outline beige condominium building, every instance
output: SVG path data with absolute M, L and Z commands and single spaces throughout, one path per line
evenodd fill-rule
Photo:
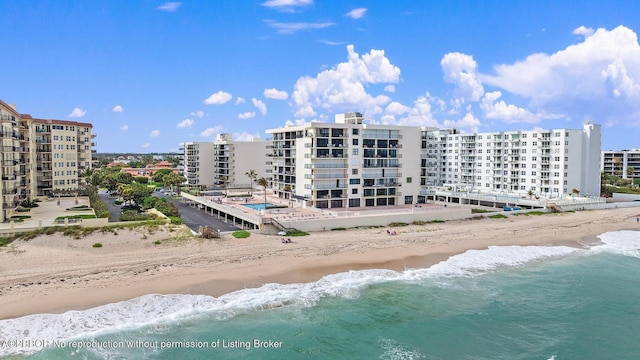
M 518 193 L 524 195 L 531 191 L 537 195 L 549 197 L 566 195 L 576 189 L 582 194 L 598 196 L 599 192 L 600 126 L 588 123 L 580 130 L 561 130 L 520 131 L 462 134 L 458 130 L 418 127 L 369 124 L 359 112 L 335 115 L 335 123 L 313 122 L 266 131 L 273 136 L 270 155 L 273 171 L 272 187 L 277 196 L 290 199 L 295 205 L 322 208 L 373 207 L 404 204 L 423 203 L 434 188 L 450 184 L 453 188 L 465 191 Z
M 608 175 L 614 175 L 626 179 L 640 179 L 640 149 L 633 149 L 629 150 L 625 150 L 615 151 L 611 150 L 607 151 L 602 151 L 601 171 Z
M 91 132 L 92 124 L 58 120 L 48 120 L 34 119 L 30 115 L 17 112 L 16 107 L 0 100 L 0 139 L 2 146 L 0 155 L 2 160 L 0 188 L 2 195 L 2 214 L 4 220 L 13 215 L 15 209 L 23 200 L 50 195 L 54 189 L 73 191 L 78 189 L 80 172 L 86 168 L 90 168 L 92 160 L 92 146 L 96 145 L 90 141 L 96 135 Z
M 183 163 L 185 177 L 189 186 L 223 187 L 249 187 L 249 179 L 245 174 L 251 170 L 255 171 L 258 177 L 270 178 L 269 172 L 272 168 L 267 168 L 266 159 L 271 143 L 256 137 L 250 141 L 240 141 L 234 140 L 232 134 L 218 134 L 213 142 L 184 142 L 183 147 Z

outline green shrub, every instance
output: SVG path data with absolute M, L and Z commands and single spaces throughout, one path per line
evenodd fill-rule
M 548 212 L 538 211 L 531 211 L 527 213 L 530 215 L 546 215 L 547 213 Z
M 471 211 L 473 213 L 483 213 L 494 212 L 497 210 L 492 210 L 476 208 L 472 208 Z
M 70 215 L 60 216 L 55 219 L 57 220 L 61 220 L 66 218 L 69 219 L 95 219 L 96 217 L 96 215 L 90 214 L 80 214 L 76 215 Z
M 408 223 L 400 222 L 394 222 L 387 225 L 390 227 L 397 227 L 408 226 Z
M 443 220 L 433 220 L 428 223 L 444 223 L 447 221 Z
M 169 216 L 170 222 L 172 224 L 177 225 L 181 225 L 183 223 L 181 218 L 178 216 Z
M 143 176 L 136 176 L 138 177 L 134 177 L 134 181 L 141 184 L 146 184 L 150 181 L 149 180 L 147 177 Z
M 31 208 L 19 207 L 14 210 L 17 212 L 30 212 Z
M 414 221 L 413 220 L 412 225 L 416 225 L 420 226 L 428 224 L 427 223 L 426 221 L 422 221 L 418 220 L 419 221 Z
M 159 240 L 157 240 L 153 243 L 156 245 L 160 245 L 162 242 Z
M 332 228 L 331 231 L 343 231 L 347 229 L 343 227 L 339 227 L 337 228 Z
M 147 213 L 141 213 L 135 210 L 124 210 L 121 214 L 119 218 L 119 221 L 134 221 L 153 220 L 157 219 L 157 216 L 153 214 Z
M 310 234 L 301 230 L 293 229 L 286 232 L 285 236 L 306 236 Z
M 503 214 L 497 214 L 489 216 L 489 218 L 496 219 L 500 219 L 507 218 L 509 217 Z
M 244 230 L 240 230 L 232 233 L 232 236 L 236 238 L 246 238 L 250 236 L 250 234 L 248 231 Z
M 103 245 L 100 243 L 94 243 L 92 246 L 95 248 L 101 248 Z

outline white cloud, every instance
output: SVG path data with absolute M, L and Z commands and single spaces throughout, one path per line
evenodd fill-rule
M 233 96 L 229 93 L 222 91 L 218 91 L 206 99 L 204 101 L 205 104 L 210 105 L 218 105 L 223 104 L 231 100 Z
M 424 96 L 419 96 L 414 102 L 413 107 L 408 111 L 406 116 L 399 119 L 396 122 L 397 125 L 414 126 L 438 126 L 437 122 L 434 118 L 432 111 L 432 108 L 430 100 L 430 96 L 428 93 Z
M 160 135 L 160 130 L 152 130 L 149 134 L 150 137 L 156 137 Z
M 242 104 L 246 102 L 246 100 L 245 99 L 241 97 L 237 97 L 235 104 L 236 105 Z
M 640 81 L 640 47 L 636 33 L 627 27 L 619 26 L 611 30 L 601 28 L 590 34 L 587 28 L 578 28 L 573 32 L 586 36 L 582 41 L 549 55 L 544 53 L 532 54 L 523 60 L 510 64 L 496 65 L 492 75 L 479 75 L 483 82 L 503 89 L 529 101 L 529 106 L 545 113 L 568 114 L 578 118 L 591 118 L 603 122 L 610 120 L 618 122 L 633 121 L 640 125 L 640 93 L 637 88 Z
M 326 45 L 333 46 L 344 45 L 345 43 L 346 42 L 329 41 L 331 40 L 319 39 L 321 40 L 317 40 L 318 42 Z
M 181 2 L 167 2 L 162 5 L 156 8 L 159 10 L 169 12 L 176 12 L 178 8 L 181 4 Z
M 354 9 L 345 14 L 345 16 L 354 19 L 359 19 L 363 17 L 367 11 L 367 9 L 365 8 L 358 8 Z
M 151 146 L 151 144 L 149 143 L 144 143 L 146 144 L 142 144 L 141 147 L 143 148 L 147 148 Z
M 285 91 L 278 90 L 274 88 L 270 88 L 272 89 L 265 89 L 263 93 L 264 97 L 266 98 L 280 100 L 284 100 L 288 99 L 288 93 Z
M 261 112 L 263 116 L 267 114 L 267 109 L 265 103 L 260 100 L 256 99 L 257 98 L 252 98 L 252 102 L 255 107 Z
M 118 105 L 117 105 L 111 110 L 114 112 L 122 113 L 124 110 L 122 106 Z
M 72 112 L 68 115 L 68 117 L 75 118 L 79 118 L 84 116 L 87 112 L 86 110 L 79 108 L 74 108 Z
M 190 119 L 186 118 L 188 119 L 185 119 L 179 123 L 177 125 L 178 128 L 189 128 L 194 124 L 194 120 Z
M 234 133 L 233 135 L 233 139 L 237 141 L 252 141 L 255 139 L 257 139 L 261 137 L 257 134 L 251 134 L 247 132 L 244 131 L 240 133 Z
M 239 120 L 240 119 L 247 119 L 252 118 L 256 116 L 256 113 L 254 112 L 245 112 L 238 115 Z
M 454 96 L 452 100 L 453 107 L 457 109 L 464 103 L 470 101 L 478 101 L 484 93 L 484 89 L 476 74 L 477 64 L 472 56 L 460 53 L 454 52 L 445 55 L 441 61 L 441 65 L 444 75 L 444 81 L 455 85 Z
M 202 118 L 203 118 L 205 114 L 204 113 L 203 111 L 199 110 L 193 112 L 191 112 L 190 115 L 195 117 Z
M 588 28 L 584 26 L 581 26 L 575 29 L 574 28 L 573 34 L 577 35 L 581 35 L 586 37 L 591 36 L 594 32 L 595 31 L 591 28 Z
M 277 33 L 282 34 L 291 34 L 301 30 L 306 30 L 321 29 L 333 26 L 336 24 L 332 22 L 319 22 L 311 23 L 307 22 L 287 23 L 278 22 L 273 20 L 265 20 L 265 23 L 270 27 L 276 29 Z
M 317 107 L 331 113 L 358 110 L 363 112 L 374 113 L 376 108 L 385 105 L 390 101 L 389 97 L 382 95 L 372 95 L 368 93 L 364 85 L 382 83 L 398 83 L 400 75 L 400 69 L 392 64 L 386 57 L 383 50 L 372 50 L 368 53 L 361 56 L 355 52 L 353 45 L 347 45 L 348 61 L 340 63 L 333 68 L 318 73 L 316 77 L 302 77 L 297 80 L 291 98 L 291 105 L 295 112 L 295 116 L 304 118 L 316 115 Z
M 384 87 L 384 91 L 391 93 L 395 93 L 396 90 L 395 85 L 391 84 L 389 85 L 388 85 Z
M 261 5 L 267 7 L 280 11 L 289 12 L 294 12 L 298 8 L 309 6 L 313 4 L 313 0 L 268 0 Z
M 387 114 L 396 115 L 400 115 L 408 112 L 412 109 L 411 108 L 402 104 L 398 102 L 392 102 L 386 107 L 385 112 Z
M 481 102 L 480 107 L 484 112 L 486 118 L 491 119 L 496 119 L 501 120 L 507 123 L 523 122 L 528 123 L 536 123 L 542 120 L 527 110 L 516 106 L 512 104 L 507 104 L 503 100 L 496 102 L 502 95 L 501 91 L 487 92 Z
M 208 128 L 201 132 L 200 135 L 202 137 L 210 137 L 217 133 L 218 133 L 223 130 L 223 127 L 219 125 L 219 126 Z
M 121 126 L 120 129 L 121 130 L 125 131 L 129 129 L 128 125 L 124 124 L 126 125 Z
M 445 120 L 443 123 L 444 126 L 448 128 L 453 128 L 465 130 L 468 132 L 473 133 L 478 132 L 478 129 L 481 123 L 473 114 L 472 112 L 468 112 L 462 119 L 458 120 Z

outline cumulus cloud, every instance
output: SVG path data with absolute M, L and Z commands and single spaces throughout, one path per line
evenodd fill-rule
M 86 110 L 79 108 L 74 108 L 72 112 L 68 115 L 68 117 L 75 118 L 79 118 L 84 116 L 87 112 Z
M 398 83 L 400 75 L 400 69 L 392 64 L 385 55 L 384 50 L 372 50 L 368 53 L 361 56 L 355 52 L 353 44 L 347 46 L 348 57 L 347 61 L 343 62 L 332 68 L 319 73 L 314 77 L 305 76 L 298 79 L 295 84 L 290 103 L 295 112 L 295 117 L 304 118 L 315 116 L 318 108 L 333 113 L 356 110 L 372 113 L 378 108 L 385 105 L 390 101 L 389 97 L 382 95 L 371 95 L 366 90 L 366 85 L 384 83 Z
M 493 74 L 480 76 L 483 83 L 495 86 L 528 100 L 531 107 L 538 108 L 550 113 L 563 113 L 581 117 L 595 118 L 603 122 L 610 119 L 631 119 L 640 122 L 640 94 L 637 89 L 640 78 L 640 47 L 636 33 L 627 27 L 619 26 L 611 30 L 600 28 L 593 32 L 584 27 L 577 28 L 574 33 L 586 36 L 582 41 L 549 55 L 543 53 L 533 54 L 524 59 L 511 64 L 495 65 Z
M 167 2 L 162 5 L 156 8 L 159 10 L 169 12 L 176 12 L 178 8 L 181 4 L 181 2 Z
M 111 110 L 114 112 L 122 113 L 124 110 L 122 106 L 118 105 L 117 105 Z
M 255 107 L 260 111 L 263 116 L 267 114 L 267 109 L 265 103 L 260 100 L 256 99 L 257 98 L 252 98 L 252 102 Z
M 270 27 L 276 30 L 277 33 L 282 34 L 292 34 L 298 31 L 305 30 L 313 30 L 326 28 L 336 25 L 332 22 L 299 22 L 287 23 L 279 22 L 272 20 L 265 20 L 265 23 Z
M 265 89 L 263 93 L 264 97 L 266 98 L 280 100 L 284 100 L 288 99 L 288 94 L 286 91 L 278 90 L 274 88 L 270 88 L 272 89 Z
M 391 93 L 395 93 L 396 90 L 395 85 L 391 84 L 389 85 L 388 85 L 384 87 L 384 91 Z
M 129 129 L 128 125 L 124 124 L 126 125 L 123 125 L 120 127 L 120 131 L 121 130 L 125 131 Z
M 387 115 L 387 119 L 393 118 L 393 123 L 398 125 L 415 126 L 438 126 L 438 122 L 434 117 L 428 92 L 425 96 L 420 96 L 414 101 L 413 106 L 406 113 L 402 113 L 404 116 L 398 118 L 392 113 Z M 397 105 L 396 108 L 401 109 Z
M 444 81 L 455 85 L 454 96 L 452 103 L 455 108 L 459 108 L 463 103 L 471 101 L 478 101 L 484 93 L 484 88 L 476 73 L 477 68 L 477 64 L 472 56 L 456 52 L 445 54 L 441 61 L 441 65 L 444 76 Z
M 160 130 L 152 130 L 149 134 L 150 137 L 156 137 L 160 135 Z
M 591 28 L 585 27 L 586 26 L 581 26 L 575 29 L 574 28 L 573 34 L 577 35 L 581 35 L 586 37 L 591 36 L 594 32 L 595 31 Z
M 254 139 L 258 139 L 261 137 L 257 134 L 251 134 L 245 131 L 242 132 L 233 134 L 233 139 L 237 141 L 253 141 Z
M 217 126 L 215 127 L 211 127 L 206 129 L 200 133 L 200 136 L 203 137 L 210 137 L 217 133 L 218 133 L 223 130 L 223 127 L 221 126 Z
M 246 100 L 245 99 L 241 97 L 237 97 L 235 104 L 236 105 L 242 104 L 246 102 Z
M 191 112 L 190 115 L 195 117 L 202 118 L 203 118 L 205 114 L 204 113 L 203 111 L 199 110 L 193 112 Z
M 479 127 L 481 123 L 473 114 L 472 112 L 468 112 L 462 119 L 458 120 L 445 120 L 443 123 L 444 126 L 448 128 L 454 128 L 464 130 L 471 133 L 475 133 L 478 132 Z
M 541 119 L 537 117 L 526 109 L 518 107 L 512 104 L 506 104 L 504 100 L 497 101 L 503 94 L 499 91 L 493 91 L 485 94 L 480 105 L 480 107 L 484 112 L 486 118 L 491 119 L 496 119 L 501 120 L 507 123 L 523 122 L 530 123 L 538 123 Z
M 194 124 L 194 120 L 190 119 L 187 118 L 177 124 L 177 127 L 180 128 L 189 128 Z
M 239 120 L 240 119 L 247 119 L 252 118 L 256 116 L 256 113 L 254 112 L 245 112 L 238 115 Z
M 226 103 L 232 99 L 232 95 L 229 93 L 222 91 L 218 91 L 206 99 L 204 101 L 205 104 L 210 105 L 218 105 Z
M 354 19 L 359 19 L 363 17 L 367 11 L 367 9 L 365 8 L 355 8 L 345 14 L 345 16 Z

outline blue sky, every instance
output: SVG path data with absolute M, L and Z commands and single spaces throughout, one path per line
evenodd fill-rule
M 18 106 L 18 111 L 35 117 L 93 122 L 99 152 L 175 152 L 182 141 L 210 141 L 220 132 L 233 134 L 239 140 L 265 136 L 264 130 L 309 120 L 332 121 L 336 112 L 359 111 L 376 123 L 455 127 L 465 132 L 567 128 L 581 128 L 585 119 L 603 125 L 603 150 L 640 148 L 640 48 L 637 37 L 640 26 L 640 1 L 348 1 L 294 0 L 228 1 L 70 1 L 6 0 L 0 2 L 0 40 L 4 54 L 0 58 L 1 100 Z

